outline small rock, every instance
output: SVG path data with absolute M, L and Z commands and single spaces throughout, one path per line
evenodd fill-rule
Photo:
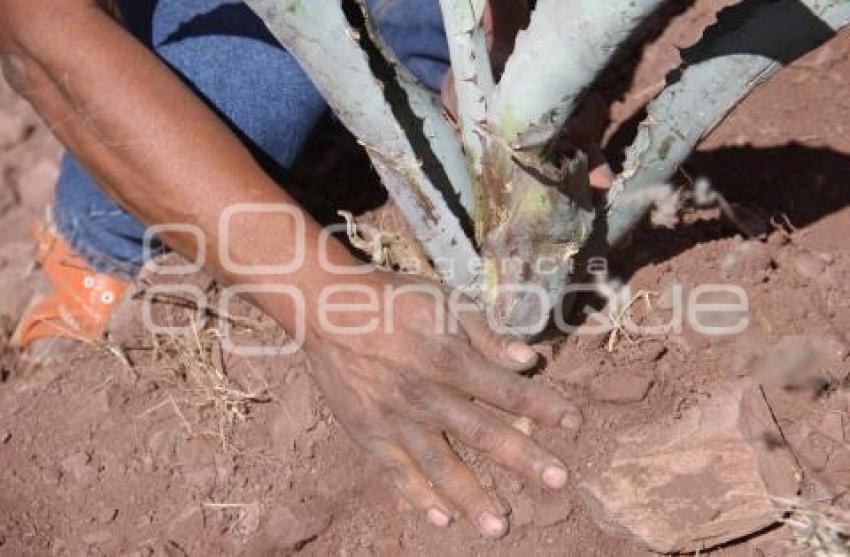
M 117 508 L 109 506 L 104 506 L 99 510 L 94 518 L 97 523 L 102 524 L 108 524 L 112 522 L 118 517 L 119 511 Z
M 275 447 L 280 453 L 287 454 L 294 448 L 297 439 L 305 433 L 316 428 L 320 420 L 318 408 L 314 399 L 315 390 L 309 377 L 303 373 L 297 373 L 294 378 L 282 387 L 281 403 L 270 421 L 270 435 Z
M 550 527 L 561 523 L 567 520 L 573 512 L 573 505 L 565 498 L 554 496 L 550 496 L 537 503 L 534 510 L 534 524 L 539 527 Z
M 752 240 L 739 243 L 721 259 L 720 266 L 726 276 L 738 278 L 753 284 L 765 282 L 768 278 L 774 264 L 769 247 L 761 242 Z
M 652 379 L 645 375 L 628 371 L 624 372 L 611 371 L 593 379 L 590 386 L 591 395 L 596 401 L 616 403 L 632 403 L 639 402 L 645 399 L 653 383 Z
M 263 530 L 261 543 L 265 552 L 298 550 L 310 541 L 314 539 L 328 528 L 332 519 L 331 513 L 326 509 L 317 505 L 295 504 L 286 506 L 282 505 L 273 509 L 266 520 Z
M 557 379 L 569 386 L 582 387 L 586 386 L 596 374 L 598 370 L 597 366 L 592 364 L 586 364 L 566 369 L 559 369 L 556 377 L 553 373 L 553 378 Z
M 815 280 L 821 278 L 828 264 L 826 260 L 808 251 L 800 250 L 790 259 L 790 263 L 794 272 L 801 278 L 807 280 Z
M 769 526 L 781 518 L 782 510 L 773 503 L 774 498 L 793 498 L 798 491 L 800 474 L 795 459 L 785 444 L 760 387 L 749 378 L 722 388 L 701 405 L 686 411 L 681 420 L 634 429 L 623 435 L 609 465 L 595 477 L 582 483 L 578 488 L 597 523 L 612 533 L 633 537 L 653 551 L 665 554 L 703 550 L 740 538 Z
M 62 479 L 62 475 L 61 471 L 57 468 L 53 467 L 49 467 L 42 470 L 41 478 L 44 483 L 50 486 L 58 486 Z
M 107 530 L 99 530 L 85 535 L 81 538 L 83 542 L 87 545 L 96 545 L 103 544 L 112 540 L 114 536 Z
M 67 457 L 61 462 L 60 467 L 65 474 L 71 476 L 78 482 L 85 485 L 92 483 L 96 478 L 97 472 L 91 464 L 92 459 L 90 455 L 84 451 L 80 451 Z
M 595 359 L 591 361 L 576 350 L 561 350 L 555 360 L 546 368 L 546 374 L 554 380 L 571 385 L 580 386 L 585 386 L 598 371 L 600 367 L 600 359 Z

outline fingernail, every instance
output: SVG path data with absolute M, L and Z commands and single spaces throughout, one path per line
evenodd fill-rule
M 507 521 L 496 516 L 489 512 L 483 512 L 478 519 L 478 524 L 480 529 L 485 536 L 493 538 L 497 538 L 501 537 L 507 533 Z
M 444 528 L 449 525 L 451 520 L 448 514 L 445 513 L 439 509 L 435 508 L 430 508 L 427 513 L 427 517 L 430 523 L 437 527 Z
M 571 409 L 566 411 L 562 417 L 560 422 L 560 426 L 565 429 L 574 431 L 578 431 L 581 427 L 583 423 L 583 417 L 581 413 L 578 409 Z
M 513 342 L 506 347 L 506 352 L 509 358 L 518 363 L 523 364 L 531 364 L 537 361 L 538 355 L 531 347 L 519 342 Z
M 565 486 L 567 481 L 567 471 L 560 466 L 554 465 L 550 465 L 545 468 L 542 474 L 542 479 L 545 485 L 553 489 L 559 489 Z

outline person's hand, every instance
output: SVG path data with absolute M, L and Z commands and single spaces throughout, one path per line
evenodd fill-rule
M 532 348 L 509 337 L 493 333 L 483 315 L 473 311 L 458 311 L 447 297 L 437 303 L 431 292 L 444 294 L 441 286 L 410 277 L 381 273 L 369 279 L 381 296 L 387 288 L 413 287 L 418 291 L 401 293 L 393 300 L 392 323 L 381 317 L 377 332 L 344 336 L 315 332 L 305 347 L 315 377 L 337 419 L 357 443 L 389 471 L 402 494 L 436 526 L 445 527 L 457 516 L 467 516 L 485 537 L 498 538 L 508 531 L 507 511 L 498 500 L 482 488 L 470 470 L 459 460 L 445 439 L 445 434 L 483 453 L 496 462 L 555 490 L 567 483 L 567 470 L 560 460 L 478 402 L 482 401 L 513 414 L 528 417 L 541 424 L 578 430 L 582 420 L 580 412 L 561 395 L 518 373 L 535 365 L 538 357 Z M 350 327 L 368 323 L 378 312 L 367 315 L 338 314 L 327 319 L 339 327 L 338 317 L 346 318 Z M 450 326 L 442 333 L 441 321 L 458 318 L 455 334 Z M 353 304 L 365 303 L 365 297 L 348 300 Z M 381 302 L 382 312 L 389 302 Z

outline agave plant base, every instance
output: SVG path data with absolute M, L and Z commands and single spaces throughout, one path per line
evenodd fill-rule
M 484 268 L 483 299 L 498 324 L 526 335 L 536 333 L 545 326 L 552 308 L 556 304 L 569 281 L 574 267 L 574 259 L 589 239 L 597 212 L 589 182 L 587 159 L 583 153 L 557 154 L 545 157 L 558 163 L 541 162 L 542 158 L 512 148 L 494 139 L 485 144 L 484 169 L 481 186 L 483 193 L 477 229 L 481 231 L 480 241 Z

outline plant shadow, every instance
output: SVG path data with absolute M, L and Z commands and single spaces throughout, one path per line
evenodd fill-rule
M 794 142 L 783 146 L 771 147 L 726 147 L 693 153 L 683 167 L 689 176 L 707 178 L 713 187 L 729 203 L 746 211 L 750 218 L 758 219 L 765 230 L 771 230 L 771 221 L 787 223 L 796 228 L 803 228 L 850 205 L 850 155 L 827 148 L 808 147 Z M 614 267 L 620 277 L 627 281 L 639 268 L 668 260 L 700 243 L 735 236 L 742 232 L 725 218 L 678 225 L 672 229 L 641 227 L 634 232 L 632 246 L 626 254 L 622 249 L 616 254 Z

